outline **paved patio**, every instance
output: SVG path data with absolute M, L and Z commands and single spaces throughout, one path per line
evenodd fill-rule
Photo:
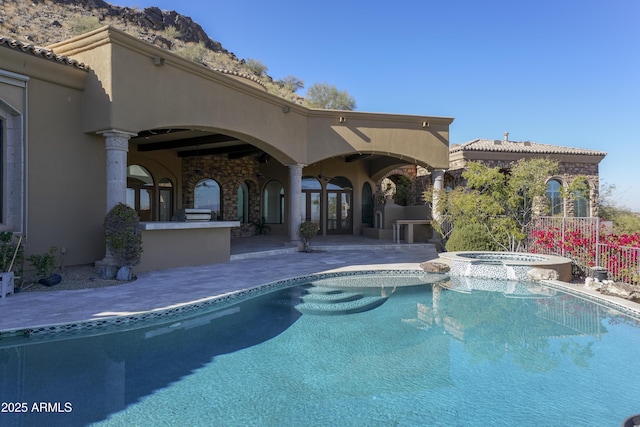
M 317 252 L 309 253 L 299 252 L 284 239 L 272 236 L 255 236 L 248 238 L 232 239 L 231 262 L 194 267 L 177 268 L 143 273 L 133 282 L 105 288 L 17 293 L 0 301 L 0 332 L 12 331 L 48 325 L 71 323 L 168 308 L 235 291 L 250 288 L 274 281 L 308 274 L 342 270 L 375 269 L 419 269 L 419 262 L 437 258 L 437 252 L 432 244 L 394 244 L 389 241 L 382 241 L 356 236 L 319 237 L 312 242 Z

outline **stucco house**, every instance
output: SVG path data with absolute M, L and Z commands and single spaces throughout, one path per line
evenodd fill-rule
M 502 140 L 484 139 L 477 139 L 461 144 L 452 144 L 450 148 L 449 167 L 445 175 L 445 188 L 463 184 L 462 173 L 465 169 L 467 163 L 471 161 L 482 163 L 489 167 L 510 168 L 511 163 L 520 159 L 547 158 L 558 161 L 558 175 L 548 177 L 547 186 L 547 197 L 550 209 L 549 214 L 555 216 L 582 217 L 598 216 L 599 164 L 608 153 L 599 151 L 538 143 L 527 141 L 510 141 L 506 131 Z M 562 197 L 561 187 L 567 189 L 576 180 L 584 180 L 589 190 L 589 197 L 574 197 L 567 190 L 568 196 Z
M 381 180 L 399 168 L 420 167 L 441 184 L 443 171 L 449 167 L 449 128 L 453 118 L 309 109 L 267 92 L 258 79 L 209 68 L 142 41 L 110 26 L 43 48 L 0 37 L 0 133 L 2 180 L 0 199 L 0 230 L 23 235 L 26 255 L 46 252 L 52 245 L 59 248 L 62 265 L 90 264 L 105 259 L 103 228 L 104 215 L 119 202 L 135 207 L 142 221 L 144 253 L 138 271 L 229 260 L 230 238 L 252 234 L 252 223 L 263 218 L 273 231 L 294 243 L 299 242 L 299 226 L 304 219 L 316 222 L 322 235 L 337 234 L 358 235 L 373 225 L 374 193 Z

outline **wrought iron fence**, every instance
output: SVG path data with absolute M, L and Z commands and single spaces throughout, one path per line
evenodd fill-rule
M 599 257 L 598 261 L 598 265 L 607 269 L 609 275 L 609 279 L 637 285 L 640 284 L 640 266 L 639 262 L 640 248 L 623 246 L 616 246 L 607 244 L 599 243 L 598 248 Z
M 603 221 L 598 218 L 546 217 L 539 217 L 534 219 L 530 225 L 527 239 L 526 250 L 530 252 L 563 256 L 572 259 L 578 270 L 584 273 L 590 267 L 598 266 L 606 268 L 611 280 L 634 284 L 640 284 L 640 248 L 615 245 L 604 243 L 602 237 L 612 233 L 612 223 L 608 221 Z
M 598 256 L 598 244 L 600 240 L 601 222 L 599 218 L 583 217 L 576 218 L 570 217 L 537 217 L 530 224 L 526 248 L 530 252 L 554 255 L 558 255 L 572 259 L 577 267 L 582 270 L 597 264 Z

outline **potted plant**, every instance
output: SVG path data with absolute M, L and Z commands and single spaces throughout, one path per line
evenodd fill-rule
M 311 252 L 310 245 L 310 240 L 316 236 L 319 229 L 317 224 L 310 221 L 306 221 L 301 224 L 300 229 L 300 234 L 303 240 L 305 252 Z
M 49 251 L 43 254 L 32 254 L 27 259 L 35 269 L 38 278 L 39 278 L 38 282 L 43 285 L 49 287 L 60 283 L 62 279 L 61 275 L 52 273 L 55 269 L 57 249 L 56 247 L 51 247 Z
M 140 263 L 142 248 L 142 239 L 138 215 L 135 210 L 123 203 L 119 203 L 107 213 L 104 224 L 106 244 L 109 254 L 115 258 L 119 268 L 116 278 L 119 280 L 131 280 L 131 268 Z

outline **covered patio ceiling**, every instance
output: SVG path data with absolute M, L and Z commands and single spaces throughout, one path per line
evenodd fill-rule
M 130 142 L 136 145 L 139 152 L 147 152 L 163 150 L 174 150 L 178 157 L 189 157 L 205 155 L 225 155 L 232 159 L 255 155 L 259 157 L 267 155 L 262 150 L 250 144 L 228 135 L 193 129 L 179 128 L 168 128 L 164 129 L 152 129 L 139 132 L 138 136 L 131 138 Z
M 262 164 L 272 158 L 269 154 L 251 144 L 232 136 L 203 130 L 183 128 L 158 128 L 141 131 L 137 136 L 131 138 L 130 142 L 134 144 L 139 152 L 147 152 L 165 150 L 173 150 L 179 158 L 213 155 L 226 156 L 230 159 L 235 159 L 253 156 Z M 375 163 L 389 156 L 372 153 L 354 153 L 347 155 L 340 156 L 346 164 L 364 160 Z

